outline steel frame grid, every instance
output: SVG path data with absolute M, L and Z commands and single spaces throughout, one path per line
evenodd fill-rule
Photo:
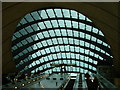
M 33 22 L 29 22 L 26 20 L 29 25 L 34 31 L 35 33 L 35 30 L 33 29 L 31 25 L 35 23 L 36 23 L 34 18 L 31 13 L 30 14 L 34 21 Z M 48 18 L 47 20 L 50 20 L 50 22 L 52 26 L 52 28 L 54 32 L 55 36 L 57 36 L 55 33 L 54 28 L 55 30 L 54 25 L 53 26 L 51 20 L 52 20 L 49 16 L 47 12 L 46 11 Z M 63 16 L 62 20 L 63 19 L 65 27 L 64 29 L 66 29 L 66 34 L 67 32 L 67 31 L 66 27 L 67 29 L 65 21 L 66 19 L 63 14 L 62 8 L 61 11 Z M 48 29 L 45 23 L 44 22 L 43 18 L 42 21 L 43 22 L 45 27 L 46 27 L 46 32 Z M 22 35 L 20 32 L 19 32 L 21 26 L 20 26 L 18 27 L 17 27 L 19 30 L 15 30 L 18 32 Z M 22 25 L 22 28 L 27 26 L 27 24 L 23 24 L 25 25 Z M 54 18 L 53 20 L 56 20 L 58 23 L 58 18 Z M 71 23 L 73 29 L 73 25 L 72 20 L 71 18 L 71 22 Z M 54 9 L 53 10 L 55 17 L 56 15 Z M 30 43 L 32 44 L 29 43 L 28 45 L 34 44 L 33 45 L 35 44 L 36 45 L 35 43 Z M 74 37 L 74 33 L 72 29 L 72 33 Z M 75 39 L 73 39 L 74 45 L 75 43 Z M 41 29 L 38 24 L 36 25 L 40 28 L 38 29 Z M 65 44 L 63 39 L 62 37 L 63 44 Z M 56 39 L 58 44 L 59 44 L 58 39 Z M 13 46 L 16 42 L 13 41 Z M 108 52 L 111 53 L 109 49 L 108 48 Z M 45 38 L 44 34 L 42 33 L 40 34 L 43 34 L 44 38 Z M 66 38 L 69 40 L 67 36 L 68 36 L 67 34 Z M 106 40 L 104 39 L 102 40 L 106 42 Z M 47 45 L 49 45 L 47 41 L 46 40 Z M 95 33 L 91 33 L 91 37 L 92 35 L 93 34 Z M 38 58 L 39 56 L 35 53 Z M 27 34 L 31 36 L 32 34 Z M 39 38 L 39 37 L 37 34 L 36 36 Z M 64 48 L 65 51 L 63 51 L 66 52 L 65 47 Z M 35 51 L 32 47 L 33 51 L 31 52 Z M 85 53 L 85 48 L 84 50 L 84 55 Z M 74 53 L 74 57 L 77 57 L 75 55 Z M 53 38 L 51 37 L 49 33 L 50 38 Z M 54 49 L 56 52 L 55 46 Z M 84 21 L 85 20 L 81 21 L 82 22 L 84 22 Z M 53 41 L 52 41 L 53 45 L 54 45 Z M 61 50 L 59 46 L 58 46 L 60 50 Z M 75 48 L 74 46 L 74 50 L 75 52 Z M 60 25 L 59 28 L 57 29 L 60 29 Z M 32 40 L 34 41 L 33 37 Z M 37 48 L 39 49 L 38 45 Z M 40 16 L 40 15 L 38 12 L 39 16 Z M 91 24 L 92 28 L 93 28 L 93 27 Z M 86 39 L 85 36 L 84 39 Z M 42 45 L 43 47 L 45 46 L 43 45 Z M 67 54 L 65 53 L 66 55 L 67 57 Z M 80 31 L 79 34 L 80 36 Z M 56 38 L 58 37 L 53 37 Z M 80 39 L 79 42 L 81 39 L 80 37 Z M 18 41 L 17 38 L 16 40 Z M 54 39 L 50 39 L 52 40 L 53 40 Z M 27 51 L 29 52 L 28 49 Z M 46 50 L 45 52 L 47 53 Z M 70 16 L 71 17 L 71 13 Z M 86 19 L 86 17 L 84 18 Z M 61 19 L 60 17 L 59 19 Z M 37 22 L 39 22 L 38 20 Z M 35 34 L 34 32 L 34 36 Z M 39 40 L 38 42 L 40 42 Z M 21 50 L 20 48 L 19 50 Z M 79 18 L 79 15 L 78 16 Z M 67 19 L 68 21 L 68 18 Z M 87 23 L 88 25 L 88 22 Z M 78 26 L 79 28 L 79 25 Z M 85 27 L 86 29 L 86 26 Z M 90 49 L 90 46 L 89 47 Z M 70 47 L 69 48 L 70 50 Z M 90 51 L 89 52 L 90 54 Z M 85 60 L 85 57 L 84 58 Z M 75 63 L 76 65 L 76 62 Z M 43 68 L 44 70 L 44 67 Z M 86 21 L 85 22 L 86 23 Z

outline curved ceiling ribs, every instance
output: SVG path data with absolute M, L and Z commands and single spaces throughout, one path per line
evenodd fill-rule
M 33 73 L 39 70 L 42 72 L 49 73 L 56 72 L 60 71 L 62 66 L 66 67 L 66 72 L 77 72 L 86 73 L 87 71 L 91 72 L 95 72 L 96 70 L 97 62 L 101 61 L 102 60 L 106 62 L 111 64 L 112 60 L 112 54 L 109 46 L 103 34 L 95 25 L 91 20 L 82 14 L 74 10 L 72 10 L 61 8 L 45 8 L 47 9 L 36 10 L 28 14 L 24 17 L 23 18 L 17 26 L 16 30 L 14 33 L 12 41 L 12 51 L 14 60 L 16 64 L 16 67 L 22 72 L 28 73 L 33 72 Z M 51 64 L 56 64 L 59 66 L 54 66 Z

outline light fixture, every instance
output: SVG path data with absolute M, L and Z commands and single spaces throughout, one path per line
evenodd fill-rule
M 14 87 L 16 89 L 19 87 Z
M 25 86 L 25 84 L 22 84 L 22 86 Z
M 29 81 L 28 83 L 30 83 Z

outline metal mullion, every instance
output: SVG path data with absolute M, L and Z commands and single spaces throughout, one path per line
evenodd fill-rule
M 35 29 L 30 25 L 31 28 L 32 28 L 33 31 L 35 31 Z M 31 37 L 33 41 L 35 40 L 32 38 L 32 35 Z M 38 26 L 39 29 L 41 28 L 38 26 L 38 24 L 36 24 Z M 38 35 L 36 35 L 39 38 Z M 35 44 L 38 47 L 38 45 Z M 26 21 L 29 22 L 27 20 Z M 32 49 L 33 49 L 33 48 Z M 36 53 L 35 53 L 36 54 Z M 41 55 L 42 55 L 42 54 Z M 37 56 L 37 55 L 36 56 Z
M 31 39 L 34 41 L 33 37 L 31 35 Z M 35 31 L 31 25 L 30 27 Z M 33 47 L 32 48 L 31 46 L 32 50 L 34 50 Z M 38 56 L 36 53 L 34 54 L 37 56 Z M 36 36 L 39 38 L 37 35 Z M 36 44 L 35 43 L 35 45 L 36 45 Z M 38 46 L 37 45 L 37 47 L 38 47 Z M 41 53 L 41 55 L 42 55 L 42 54 Z
M 32 14 L 30 12 L 29 14 L 32 18 L 35 22 L 36 21 Z
M 41 29 L 38 24 L 39 23 L 35 24 L 38 26 L 40 30 L 41 30 Z M 30 14 L 33 19 L 35 20 L 31 14 Z M 44 37 L 45 38 L 44 34 L 42 32 L 42 34 Z M 45 26 L 47 28 L 44 22 L 43 23 Z M 46 43 L 49 45 L 47 41 Z M 39 17 L 41 18 L 40 14 Z M 46 50 L 45 51 L 47 54 Z M 37 13 L 38 13 L 38 12 L 37 11 Z M 37 37 L 38 37 L 38 36 L 37 35 Z M 37 46 L 38 48 L 38 45 Z
M 93 30 L 93 26 L 91 31 L 92 33 Z M 99 29 L 97 33 L 98 35 L 99 31 Z M 95 46 L 94 49 L 96 48 L 96 45 L 93 46 Z M 95 52 L 93 56 L 96 58 L 94 55 L 95 55 Z M 98 58 L 99 60 L 99 56 L 98 54 Z M 97 42 L 97 38 L 96 41 L 94 42 Z M 92 68 L 93 70 L 93 65 Z M 92 38 L 92 37 L 91 36 L 91 38 Z
M 52 23 L 51 20 L 50 21 L 52 28 L 54 28 Z M 47 12 L 46 13 L 48 17 L 49 18 L 50 18 Z M 53 39 L 51 39 L 53 44 L 54 44 L 53 41 Z M 56 32 L 54 31 L 53 29 L 54 33 Z M 61 50 L 60 47 L 59 49 Z M 53 48 L 55 49 L 55 47 Z M 46 10 L 45 9 L 45 11 L 46 11 Z M 58 23 L 58 25 L 59 25 L 59 24 Z M 55 50 L 55 51 L 56 51 L 57 50 Z M 53 58 L 53 57 L 52 56 L 52 58 Z M 58 58 L 58 57 L 57 56 L 57 58 Z
M 33 29 L 31 30 L 35 31 L 33 27 L 30 25 L 29 26 Z M 27 22 L 28 23 L 30 22 L 25 18 L 24 18 Z M 25 28 L 24 27 L 24 29 L 25 29 Z M 27 30 L 26 29 L 26 31 L 27 31 Z
M 27 41 L 27 43 L 30 43 L 26 39 L 23 40 Z M 24 46 L 24 44 L 22 42 L 20 42 Z M 23 54 L 25 54 L 24 52 L 22 52 Z M 19 32 L 23 36 L 21 33 L 21 32 Z M 30 52 L 27 50 L 27 51 Z M 15 37 L 17 37 L 15 36 Z M 26 49 L 25 49 L 26 50 Z M 20 53 L 21 53 L 21 52 Z
M 49 16 L 46 11 L 45 9 L 45 11 L 49 19 Z M 40 14 L 38 12 L 39 17 L 42 18 Z M 46 28 L 47 28 L 45 23 L 43 22 Z M 50 37 L 51 37 L 49 32 L 48 32 Z M 52 24 L 50 20 L 51 26 Z M 53 26 L 52 25 L 52 27 L 53 27 Z M 40 28 L 40 27 L 39 26 L 39 28 Z
M 77 66 L 77 61 L 75 60 L 75 64 Z M 77 71 L 77 68 L 74 69 Z M 76 54 L 76 57 L 77 57 L 77 54 Z M 76 59 L 76 58 L 75 59 Z
M 41 29 L 38 24 L 37 22 L 36 26 L 37 25 L 40 30 L 41 30 Z M 44 34 L 42 33 L 41 33 L 44 37 L 45 38 Z M 36 36 L 39 38 L 37 34 Z M 41 43 L 43 47 L 44 47 L 42 43 Z M 47 53 L 45 49 L 44 51 Z M 31 28 L 34 30 L 32 27 Z M 41 17 L 40 16 L 40 18 L 41 18 Z M 38 45 L 37 46 L 38 48 Z
M 86 39 L 86 33 L 84 33 L 84 39 Z M 83 63 L 83 67 L 85 67 L 85 63 Z M 85 31 L 86 29 L 86 23 L 85 25 Z M 85 40 L 84 42 L 84 48 L 85 46 Z M 84 54 L 85 54 L 85 48 L 84 50 Z M 84 55 L 84 60 L 85 60 L 85 56 Z M 85 68 L 84 71 L 85 73 Z
M 20 57 L 21 57 L 18 53 L 17 55 Z M 17 46 L 16 44 L 17 48 L 20 48 Z M 15 37 L 16 37 L 16 36 L 15 35 Z M 22 42 L 21 41 L 21 43 L 22 43 Z
M 50 18 L 47 12 L 46 11 L 45 9 L 46 15 L 47 13 L 48 18 Z M 51 19 L 50 22 L 52 26 L 52 28 L 54 28 L 52 24 Z M 53 47 L 55 51 L 56 51 L 55 47 Z M 56 36 L 54 29 L 53 31 Z M 54 44 L 52 39 L 51 39 L 53 44 Z M 53 56 L 52 58 L 54 59 Z
M 78 21 L 78 29 L 80 29 L 80 24 L 79 26 L 80 23 Z M 79 52 L 80 50 L 80 40 L 78 40 L 79 42 Z M 80 38 L 80 31 L 78 31 L 78 35 Z M 81 68 L 79 68 L 79 70 L 77 71 L 81 72 Z M 79 16 L 79 12 L 78 15 L 78 20 L 80 17 Z M 80 67 L 80 62 L 79 61 L 79 65 Z M 80 56 L 79 54 L 79 58 L 80 60 Z
M 69 11 L 70 15 L 70 18 L 72 18 L 70 9 Z M 73 29 L 73 25 L 71 20 L 71 26 Z M 72 29 L 72 33 L 74 37 L 74 33 Z M 74 45 L 75 43 L 74 38 L 73 40 Z M 74 46 L 74 50 L 75 52 L 75 48 Z M 75 56 L 74 55 L 74 57 L 75 57 Z
M 64 22 L 65 28 L 67 28 L 66 25 L 65 20 L 63 20 Z M 63 11 L 61 8 L 62 15 L 64 19 Z M 65 46 L 64 49 L 65 51 Z M 65 33 L 67 34 L 67 32 Z M 67 30 L 66 29 L 66 31 L 67 31 Z M 67 36 L 68 36 L 69 35 L 67 35 Z
M 43 69 L 44 69 L 44 68 L 43 64 L 42 66 L 39 67 Z M 40 63 L 41 63 L 40 59 L 38 59 Z M 40 50 L 39 52 L 41 53 Z M 42 58 L 43 58 L 43 57 L 42 56 Z
M 47 65 L 48 63 L 43 66 L 46 66 L 48 69 Z M 49 69 L 48 72 L 49 74 Z M 46 71 L 47 71 L 47 70 L 46 69 Z
M 90 46 L 87 48 L 91 48 L 92 43 L 91 45 L 90 43 Z M 92 26 L 91 31 L 92 33 L 93 28 Z M 91 41 L 92 36 L 91 34 L 90 41 Z M 90 49 L 88 53 L 90 56 Z M 88 68 L 91 68 L 89 66 L 88 64 Z M 89 62 L 89 58 L 88 56 L 88 60 Z M 95 54 L 94 52 L 94 54 L 93 57 Z M 93 61 L 92 62 L 93 64 Z M 93 66 L 92 65 L 92 67 L 93 67 Z
M 53 8 L 53 11 L 56 18 L 57 16 Z M 56 19 L 57 22 L 58 24 L 58 26 L 60 28 L 60 26 L 58 20 Z M 63 34 L 61 33 L 61 29 L 60 29 L 60 33 Z M 58 46 L 60 51 L 60 47 Z M 58 42 L 58 39 L 57 39 Z M 54 27 L 52 26 L 52 27 Z M 60 44 L 58 43 L 58 44 Z M 52 25 L 52 24 L 51 24 Z
M 30 25 L 31 28 L 32 28 L 33 31 L 35 31 L 35 29 Z M 31 36 L 31 38 L 34 41 L 33 37 Z M 27 19 L 25 18 L 26 21 L 28 22 Z M 38 48 L 38 45 L 35 44 L 37 47 Z M 31 47 L 34 50 L 33 47 Z M 28 30 L 25 29 L 26 31 Z M 38 25 L 38 24 L 35 24 Z M 36 35 L 39 38 L 38 36 Z M 36 53 L 35 53 L 36 54 Z M 37 56 L 37 55 L 36 55 Z
M 62 21 L 64 21 L 65 28 L 68 28 L 67 27 L 67 26 L 65 22 L 65 20 Z M 64 19 L 63 11 L 61 8 L 62 15 Z M 68 37 L 67 29 L 66 29 L 66 33 Z M 64 48 L 65 52 L 66 52 L 65 45 Z M 67 58 L 67 54 L 65 53 L 66 57 Z M 68 41 L 69 43 L 69 39 L 67 39 Z M 68 63 L 67 59 L 66 61 Z
M 64 40 L 61 36 L 63 43 L 64 45 Z M 62 36 L 62 33 L 61 29 L 60 30 L 61 32 L 60 32 Z M 63 18 L 64 18 L 63 12 L 62 14 Z M 60 9 L 61 11 L 62 13 L 62 9 Z M 65 46 L 64 49 L 65 51 Z M 63 59 L 62 62 L 63 64 Z M 60 26 L 58 27 L 60 28 Z M 63 21 L 64 21 L 64 20 L 63 19 Z M 58 23 L 58 25 L 59 25 L 59 24 Z M 61 55 L 62 55 L 62 54 L 61 53 Z

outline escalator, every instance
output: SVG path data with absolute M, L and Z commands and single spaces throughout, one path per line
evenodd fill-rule
M 73 86 L 75 81 L 75 79 L 70 79 L 70 80 L 65 89 L 66 90 L 73 90 Z

